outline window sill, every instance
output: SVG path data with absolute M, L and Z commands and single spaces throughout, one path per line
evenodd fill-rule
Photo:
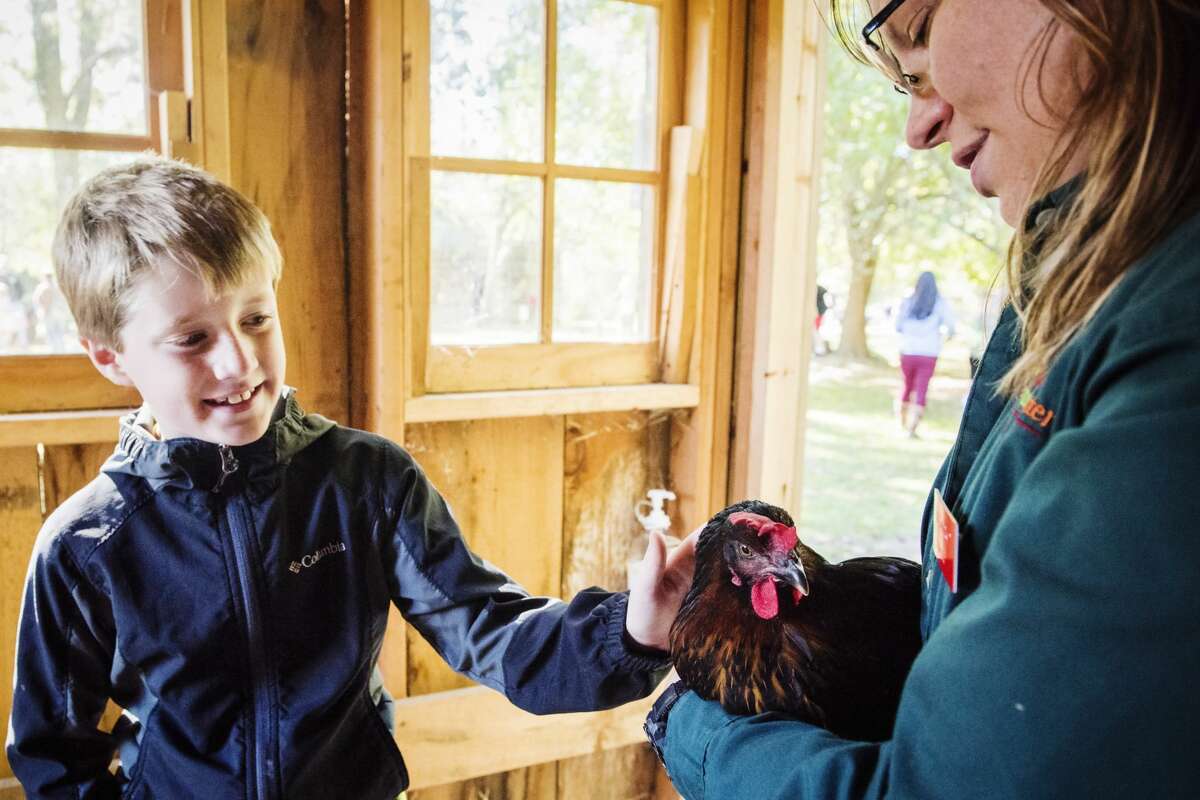
M 699 387 L 691 384 L 666 384 L 656 383 L 619 386 L 432 394 L 409 399 L 405 407 L 405 423 L 415 423 L 682 408 L 692 408 L 699 405 L 700 397 Z M 45 445 L 58 445 L 115 442 L 118 438 L 118 421 L 133 408 L 0 414 L 0 448 Z
M 413 423 L 627 411 L 697 407 L 700 401 L 699 387 L 691 384 L 670 384 L 655 383 L 617 386 L 430 394 L 410 399 L 405 403 L 405 423 Z

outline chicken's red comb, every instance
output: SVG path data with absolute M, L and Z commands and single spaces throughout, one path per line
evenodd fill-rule
M 798 545 L 798 537 L 795 527 L 788 526 L 774 521 L 762 515 L 749 512 L 736 512 L 727 516 L 727 521 L 733 525 L 744 525 L 755 531 L 758 536 L 769 536 L 771 550 L 779 551 L 790 551 Z

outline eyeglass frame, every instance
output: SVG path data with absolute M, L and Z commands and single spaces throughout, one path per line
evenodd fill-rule
M 882 52 L 882 48 L 874 42 L 871 38 L 907 0 L 891 0 L 888 4 L 870 19 L 861 30 L 862 37 L 867 46 L 876 52 Z M 906 84 L 914 83 L 919 77 L 905 72 L 901 69 L 899 75 Z M 907 89 L 894 81 L 894 87 L 900 94 L 908 94 Z

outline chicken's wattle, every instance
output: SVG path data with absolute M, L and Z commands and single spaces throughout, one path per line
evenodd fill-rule
M 751 589 L 751 600 L 754 611 L 761 619 L 768 620 L 773 618 L 779 613 L 779 606 L 778 595 L 774 580 L 770 578 L 765 578 L 754 583 Z

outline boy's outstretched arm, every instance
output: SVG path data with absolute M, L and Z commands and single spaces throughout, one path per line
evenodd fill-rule
M 515 705 L 534 713 L 586 711 L 613 707 L 648 695 L 668 672 L 667 654 L 658 648 L 683 595 L 677 588 L 689 581 L 686 551 L 654 567 L 662 552 L 651 552 L 651 574 L 657 573 L 659 589 L 635 592 L 632 623 L 646 645 L 639 644 L 626 630 L 629 593 L 589 588 L 568 601 L 533 596 L 507 575 L 471 552 L 445 502 L 408 454 L 392 445 L 380 470 L 385 482 L 379 544 L 392 602 L 453 669 L 506 695 Z M 646 588 L 652 582 L 643 574 Z
M 702 527 L 689 535 L 679 546 L 668 552 L 663 534 L 651 532 L 646 553 L 631 579 L 626 621 L 627 632 L 636 643 L 647 648 L 668 651 L 670 628 L 691 585 L 694 574 L 696 545 Z
M 28 798 L 59 797 L 119 798 L 119 782 L 107 771 L 115 750 L 111 735 L 96 729 L 109 695 L 109 671 L 112 661 L 111 638 L 101 632 L 112 629 L 107 598 L 94 588 L 75 562 L 63 537 L 52 536 L 49 522 L 36 543 L 25 587 L 25 593 L 18 628 L 13 701 L 7 744 L 7 757 Z

